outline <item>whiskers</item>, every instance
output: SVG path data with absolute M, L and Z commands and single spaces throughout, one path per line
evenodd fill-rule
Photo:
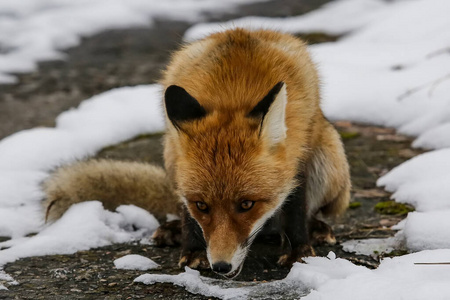
M 265 224 L 262 224 L 253 231 L 250 235 L 245 241 L 242 245 L 243 248 L 247 248 L 251 245 L 253 241 L 256 237 L 259 232 L 261 231 Z

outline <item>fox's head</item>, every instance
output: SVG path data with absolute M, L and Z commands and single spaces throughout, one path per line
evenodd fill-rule
M 252 102 L 257 104 L 250 107 L 241 106 L 233 110 L 206 108 L 182 87 L 172 85 L 167 88 L 165 94 L 165 106 L 167 115 L 177 140 L 177 161 L 175 165 L 175 177 L 177 188 L 190 214 L 200 225 L 206 242 L 208 259 L 213 270 L 230 278 L 238 276 L 251 243 L 265 223 L 280 207 L 296 183 L 295 178 L 296 172 L 295 161 L 288 161 L 286 142 L 287 131 L 285 115 L 287 99 L 286 84 L 280 82 L 273 86 L 269 86 L 265 96 Z

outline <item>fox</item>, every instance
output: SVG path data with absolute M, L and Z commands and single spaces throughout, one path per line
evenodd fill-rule
M 320 243 L 335 244 L 336 240 L 330 226 L 321 220 L 321 216 L 338 216 L 348 207 L 351 187 L 349 167 L 340 136 L 333 126 L 325 117 L 320 106 L 320 85 L 317 69 L 310 57 L 305 42 L 291 35 L 269 30 L 250 30 L 235 28 L 213 34 L 184 46 L 173 54 L 160 80 L 166 127 L 163 144 L 164 150 L 164 169 L 141 163 L 104 160 L 93 160 L 74 164 L 55 171 L 44 184 L 46 217 L 50 220 L 58 219 L 71 204 L 92 199 L 101 200 L 110 210 L 121 204 L 134 204 L 148 210 L 163 221 L 165 213 L 178 214 L 182 220 L 162 225 L 152 236 L 158 246 L 181 244 L 179 267 L 208 268 L 229 279 L 235 278 L 242 270 L 246 256 L 254 240 L 269 227 L 276 228 L 282 239 L 282 253 L 278 261 L 279 266 L 288 267 L 306 257 L 315 255 L 313 245 Z
M 182 225 L 182 252 L 179 265 L 194 267 L 209 265 L 213 271 L 228 278 L 234 278 L 240 273 L 251 244 L 267 222 L 280 219 L 282 233 L 290 244 L 277 262 L 283 266 L 289 266 L 307 256 L 315 255 L 310 236 L 333 243 L 335 239 L 329 226 L 318 219 L 317 215 L 339 215 L 348 207 L 351 186 L 349 168 L 340 136 L 321 111 L 319 81 L 316 67 L 310 58 L 305 42 L 291 35 L 269 30 L 250 30 L 236 28 L 214 34 L 185 46 L 173 55 L 161 79 L 164 90 L 164 107 L 166 115 L 166 131 L 164 139 L 164 160 L 167 173 L 183 204 L 181 215 Z

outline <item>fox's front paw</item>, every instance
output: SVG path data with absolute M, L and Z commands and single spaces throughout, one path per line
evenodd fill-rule
M 155 246 L 159 247 L 168 246 L 176 246 L 181 244 L 181 220 L 175 220 L 173 221 L 164 223 L 156 230 L 152 236 Z
M 312 241 L 313 245 L 319 245 L 323 244 L 334 245 L 336 244 L 336 238 L 331 227 L 327 224 L 317 219 L 312 219 L 310 225 L 310 240 Z
M 283 267 L 291 267 L 294 262 L 304 262 L 302 258 L 310 256 L 315 256 L 315 252 L 311 245 L 300 245 L 289 253 L 281 256 L 278 261 L 278 264 Z
M 184 253 L 181 257 L 179 263 L 179 267 L 183 269 L 186 265 L 187 266 L 193 269 L 209 269 L 210 265 L 205 250 L 200 250 L 196 251 L 189 251 Z

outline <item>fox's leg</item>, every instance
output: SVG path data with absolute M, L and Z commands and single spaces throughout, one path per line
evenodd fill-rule
M 181 229 L 181 240 L 182 248 L 181 257 L 179 263 L 180 268 L 187 266 L 194 269 L 206 269 L 211 268 L 206 254 L 206 243 L 204 239 L 202 231 L 198 224 L 190 215 L 186 207 L 184 207 L 182 212 Z
M 287 253 L 280 257 L 278 263 L 282 266 L 290 267 L 295 261 L 302 261 L 303 257 L 315 255 L 314 251 L 310 244 L 309 239 L 306 198 L 304 185 L 304 181 L 299 187 L 295 188 L 293 192 L 290 194 L 283 207 L 284 221 L 284 231 L 288 246 Z
M 309 222 L 309 234 L 310 240 L 313 245 L 327 244 L 332 245 L 336 244 L 336 239 L 333 232 L 331 227 L 329 225 L 315 217 L 311 217 L 310 221 Z
M 336 241 L 330 226 L 319 220 L 314 216 L 320 212 L 326 216 L 335 216 L 345 211 L 349 204 L 351 183 L 349 169 L 342 142 L 338 133 L 332 125 L 327 122 L 324 127 L 320 145 L 313 150 L 312 157 L 307 167 L 307 183 L 306 194 L 308 206 L 308 215 L 311 221 L 310 226 L 311 237 L 318 242 L 324 242 L 332 244 Z
M 159 247 L 170 246 L 177 246 L 181 244 L 181 220 L 173 220 L 173 221 L 162 223 L 152 236 L 155 246 Z

